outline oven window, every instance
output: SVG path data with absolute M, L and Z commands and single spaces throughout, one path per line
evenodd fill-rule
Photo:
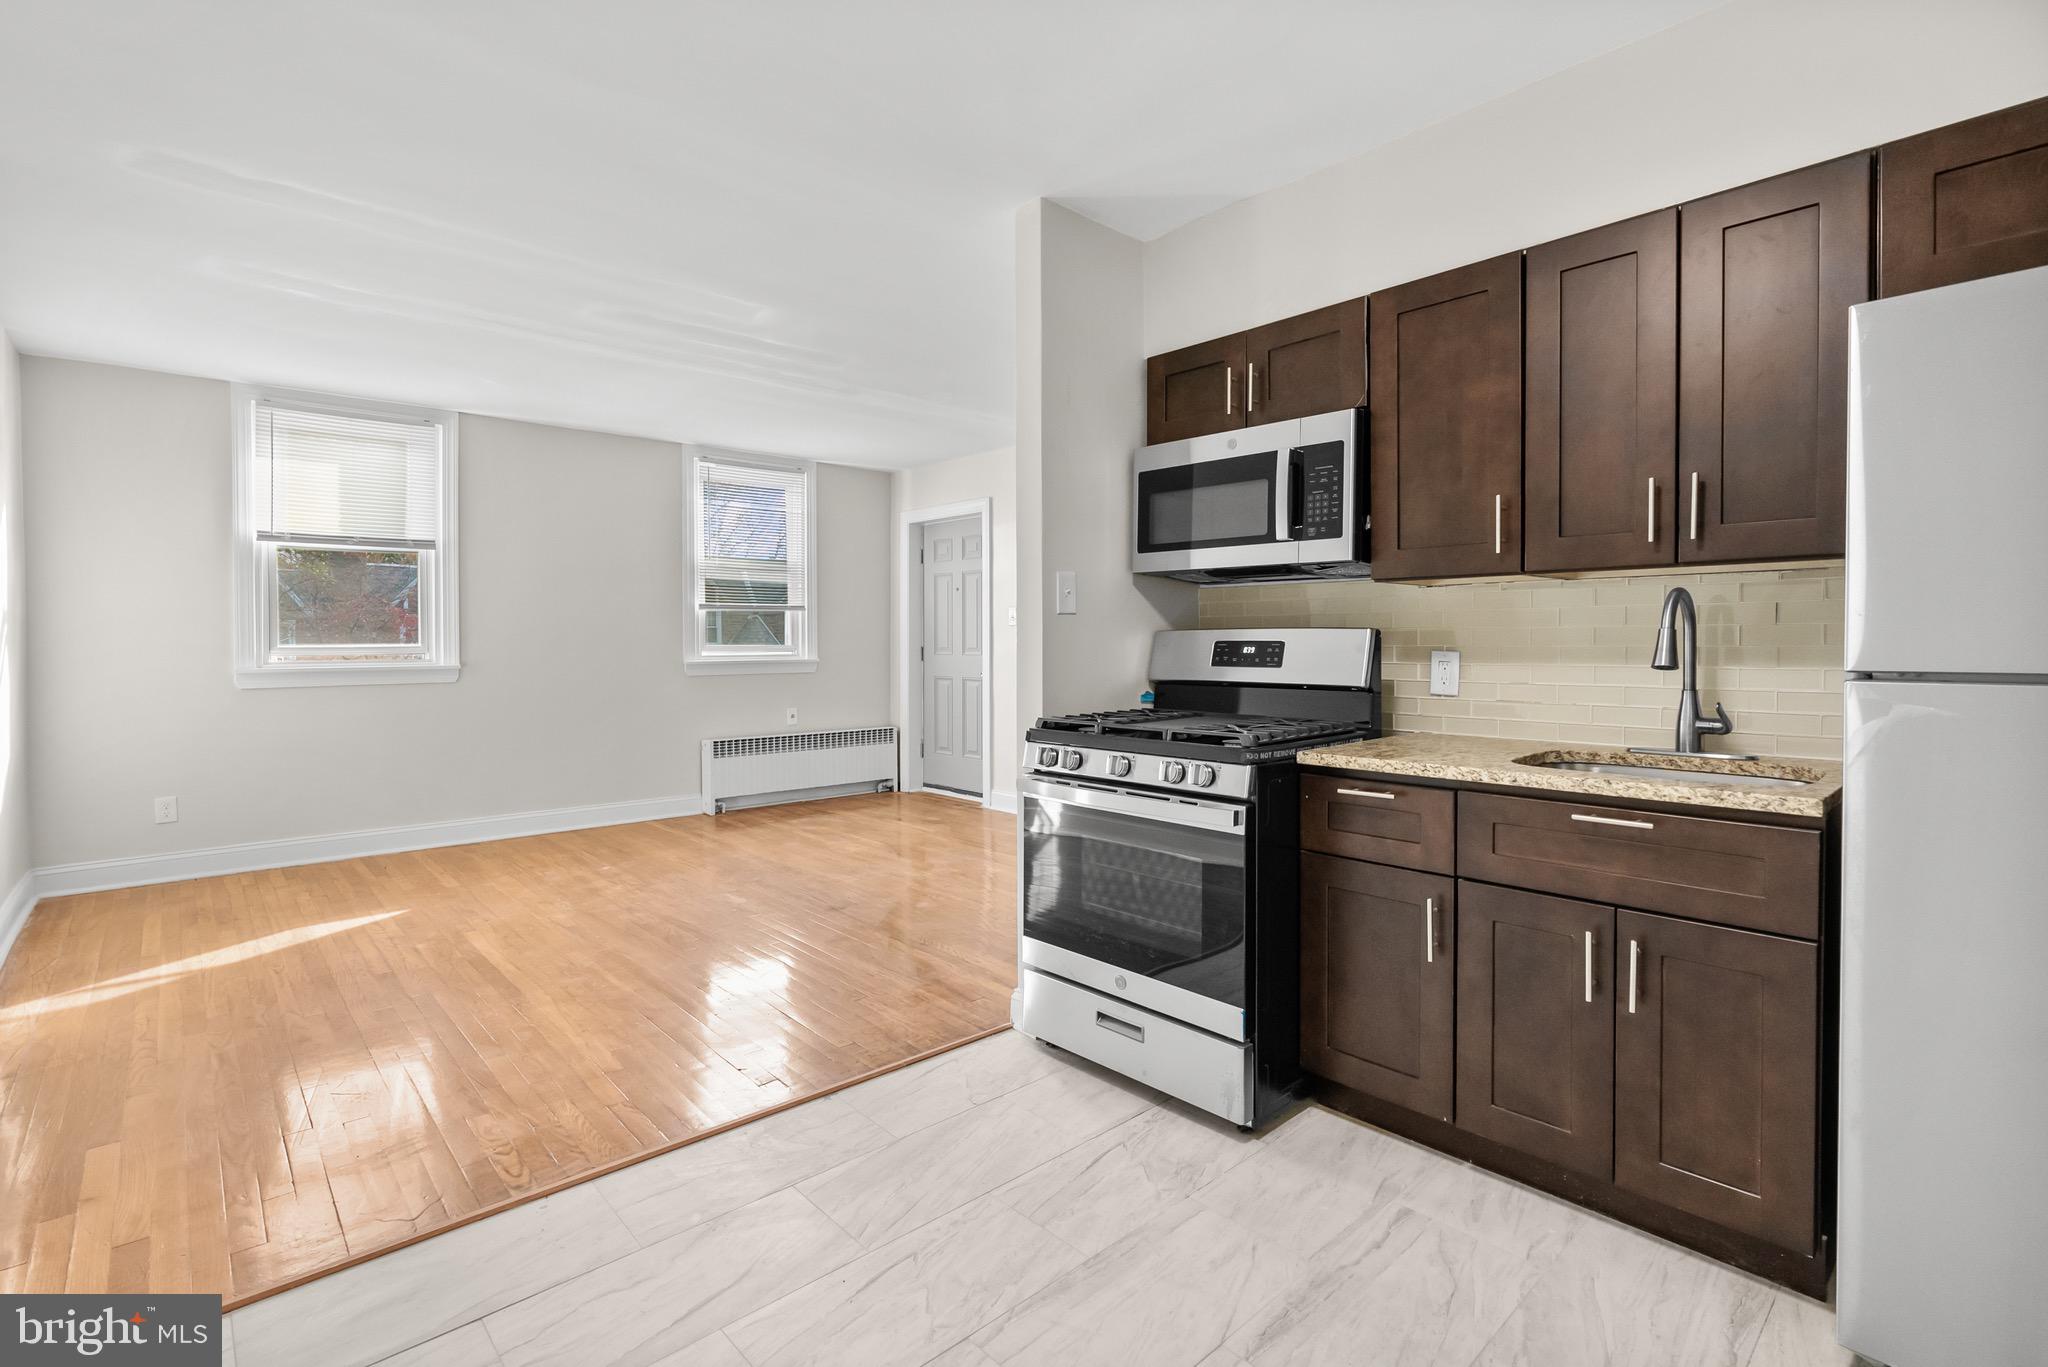
M 1276 496 L 1276 453 L 1264 452 L 1143 472 L 1139 476 L 1138 550 L 1142 553 L 1187 550 L 1273 541 Z
M 1024 935 L 1125 971 L 1146 975 L 1231 1005 L 1246 1005 L 1246 833 L 1213 831 L 1028 796 L 1024 801 Z

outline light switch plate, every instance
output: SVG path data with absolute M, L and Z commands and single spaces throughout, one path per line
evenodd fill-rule
M 1431 651 L 1429 693 L 1434 696 L 1454 697 L 1458 695 L 1460 683 L 1460 652 L 1453 650 Z
M 1057 571 L 1055 577 L 1056 599 L 1056 613 L 1060 615 L 1076 615 L 1077 609 L 1076 573 L 1072 571 Z

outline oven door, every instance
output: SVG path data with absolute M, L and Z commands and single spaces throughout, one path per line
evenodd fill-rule
M 1142 448 L 1133 459 L 1133 570 L 1139 574 L 1289 564 L 1299 559 L 1293 544 L 1290 453 L 1298 441 L 1299 420 Z
M 1021 782 L 1022 956 L 1025 964 L 1119 997 L 1236 1041 L 1246 1036 L 1253 809 L 1229 803 L 1187 800 L 1031 777 Z

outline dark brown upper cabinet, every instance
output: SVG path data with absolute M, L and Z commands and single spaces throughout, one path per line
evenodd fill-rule
M 1524 568 L 1531 572 L 1634 568 L 1673 564 L 1677 539 L 1673 523 L 1676 446 L 1679 219 L 1675 208 L 1613 224 L 1530 249 L 1526 256 L 1526 354 L 1524 422 L 1526 497 Z
M 1631 1192 L 1796 1251 L 1814 1247 L 1820 949 L 1812 943 L 1622 910 L 1616 917 L 1618 1000 L 1615 1018 L 1615 1183 Z
M 1459 883 L 1456 1099 L 1457 1126 L 1509 1147 L 1605 1180 L 1611 1178 L 1613 1159 L 1614 1003 L 1612 977 L 1615 911 L 1608 907 L 1472 882 Z
M 1890 143 L 1880 149 L 1880 218 L 1879 291 L 1887 296 L 2048 264 L 2048 97 Z
M 1449 1121 L 1454 1097 L 1453 1022 L 1456 885 L 1452 878 L 1313 854 L 1302 855 L 1301 906 L 1301 1056 L 1304 1066 L 1347 1087 Z
M 1182 440 L 1217 432 L 1360 406 L 1365 402 L 1365 299 L 1359 298 L 1147 359 L 1147 444 Z
M 1681 210 L 1680 491 L 1680 563 L 1728 562 L 1841 556 L 1845 543 L 1848 307 L 1870 298 L 1870 159 L 1862 153 L 1685 204 Z
M 1247 426 L 1360 407 L 1365 401 L 1365 301 L 1362 297 L 1253 329 L 1244 336 Z
M 1522 569 L 1522 255 L 1513 253 L 1374 293 L 1368 303 L 1373 578 L 1384 580 L 1453 578 L 1516 573 Z
M 1181 440 L 1245 425 L 1245 335 L 1237 334 L 1149 358 L 1147 365 L 1148 444 Z

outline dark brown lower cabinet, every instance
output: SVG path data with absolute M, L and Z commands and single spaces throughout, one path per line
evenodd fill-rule
M 1463 881 L 1459 885 L 1456 1116 L 1458 1127 L 1557 1164 L 1605 1179 L 1612 1173 L 1614 1104 L 1614 910 L 1610 907 Z
M 1456 883 L 1447 877 L 1313 854 L 1303 854 L 1301 894 L 1301 975 L 1302 1065 L 1316 1073 L 1364 1093 L 1449 1121 L 1454 1097 L 1453 1022 Z
M 1622 910 L 1616 917 L 1619 1004 L 1615 1016 L 1614 1178 L 1616 1186 L 1786 1248 L 1807 1252 L 1814 1242 L 1820 962 L 1814 943 Z

